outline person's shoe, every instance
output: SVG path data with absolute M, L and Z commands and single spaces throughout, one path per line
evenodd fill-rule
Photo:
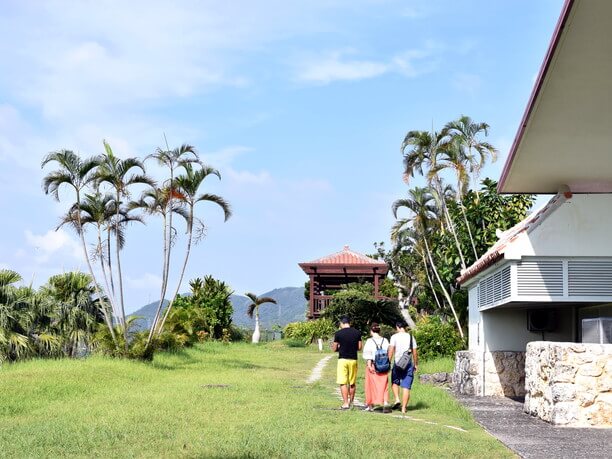
M 349 410 L 350 408 L 350 404 L 349 406 L 345 406 L 343 405 L 339 408 L 342 410 Z
M 396 409 L 395 410 L 400 408 L 401 406 L 401 402 L 397 401 L 392 405 L 392 409 Z
M 369 406 L 365 406 L 367 407 L 363 408 L 363 411 L 372 412 L 373 410 L 373 408 Z
M 386 413 L 390 413 L 392 411 L 390 406 L 388 404 L 384 404 L 382 410 L 382 412 L 386 414 Z

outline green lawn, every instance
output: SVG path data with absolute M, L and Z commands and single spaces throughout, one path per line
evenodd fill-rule
M 84 360 L 33 361 L 0 367 L 0 457 L 55 457 L 59 456 L 134 457 L 337 457 L 514 457 L 510 451 L 475 424 L 470 415 L 443 390 L 415 384 L 409 415 L 419 420 L 400 419 L 392 415 L 337 411 L 340 402 L 334 392 L 335 359 L 329 362 L 320 381 L 311 385 L 305 382 L 312 368 L 323 355 L 312 348 L 289 348 L 277 343 L 256 346 L 242 343 L 227 345 L 211 343 L 176 354 L 161 354 L 150 364 L 96 357 Z M 466 432 L 450 429 L 447 425 L 463 428 Z M 452 364 L 449 359 L 436 369 Z M 427 363 L 420 368 L 426 372 Z

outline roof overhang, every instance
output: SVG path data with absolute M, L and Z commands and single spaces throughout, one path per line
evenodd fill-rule
M 521 193 L 554 194 L 567 185 L 572 192 L 612 192 L 612 25 L 612 0 L 566 0 L 547 53 L 502 173 L 498 188 L 501 193 Z

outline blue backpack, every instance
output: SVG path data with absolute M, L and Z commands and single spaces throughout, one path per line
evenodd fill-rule
M 381 341 L 380 347 L 373 339 L 376 346 L 376 350 L 374 358 L 374 367 L 377 373 L 387 373 L 390 369 L 390 363 L 387 351 L 382 348 L 384 341 L 384 337 Z

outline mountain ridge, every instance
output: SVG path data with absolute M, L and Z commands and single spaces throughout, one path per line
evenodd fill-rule
M 280 287 L 258 295 L 274 298 L 278 304 L 265 303 L 260 306 L 260 326 L 264 329 L 270 329 L 275 325 L 285 326 L 288 322 L 305 321 L 307 302 L 303 295 L 304 287 Z M 234 310 L 232 317 L 233 324 L 241 328 L 254 328 L 254 319 L 247 317 L 247 307 L 250 302 L 249 298 L 243 295 L 231 294 L 230 299 Z M 156 301 L 143 306 L 127 317 L 138 317 L 136 327 L 140 329 L 148 329 L 152 322 L 159 302 Z M 169 300 L 164 300 L 164 310 Z

